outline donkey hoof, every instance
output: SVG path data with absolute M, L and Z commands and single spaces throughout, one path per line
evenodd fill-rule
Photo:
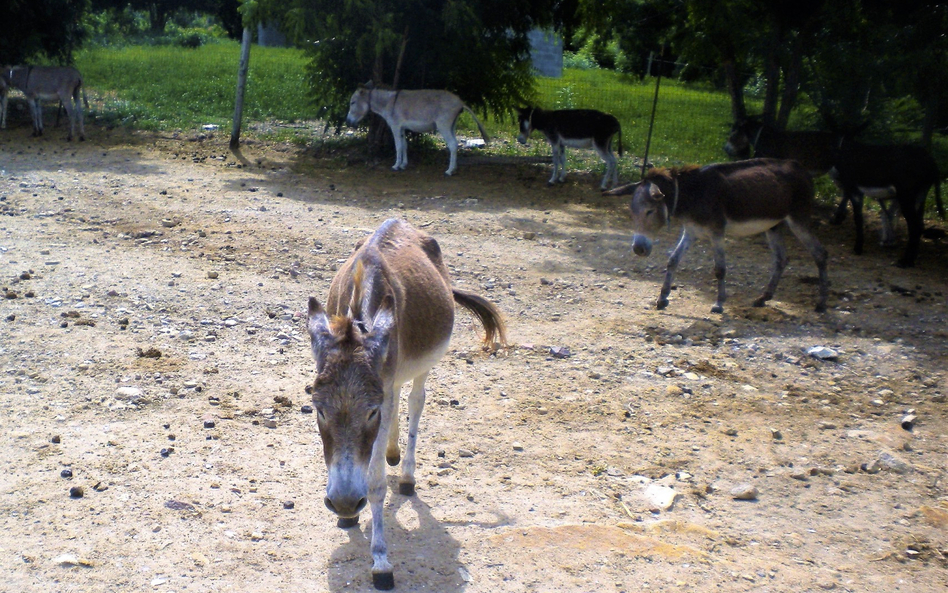
M 670 302 L 666 299 L 659 299 L 657 302 L 657 308 L 658 310 L 662 310 L 666 308 Z
M 393 455 L 386 455 L 386 461 L 389 466 L 397 466 L 400 462 L 400 453 L 396 453 Z
M 827 307 L 826 304 L 817 304 L 815 308 L 815 312 L 819 313 L 823 313 L 827 311 Z
M 724 310 L 722 305 L 716 304 L 711 308 L 711 312 L 714 313 L 718 314 L 723 313 Z
M 415 496 L 415 483 L 400 482 L 398 487 L 399 493 L 404 496 Z
M 348 518 L 344 518 L 340 517 L 337 522 L 337 527 L 343 529 L 347 529 L 357 527 L 359 523 L 359 516 Z
M 765 297 L 761 297 L 752 302 L 752 306 L 755 307 L 764 307 L 766 303 L 769 299 L 763 298 Z M 720 312 L 722 311 L 718 311 L 716 312 Z
M 391 590 L 395 588 L 393 572 L 372 573 L 373 583 L 374 587 L 378 590 Z

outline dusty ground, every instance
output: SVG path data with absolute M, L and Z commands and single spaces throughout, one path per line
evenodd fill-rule
M 686 257 L 667 311 L 653 309 L 672 236 L 666 235 L 651 260 L 632 259 L 623 207 L 598 195 L 598 174 L 572 175 L 564 187 L 546 188 L 547 166 L 462 163 L 457 178 L 442 177 L 447 155 L 439 154 L 399 175 L 377 165 L 259 143 L 228 153 L 225 138 L 127 136 L 91 128 L 89 142 L 69 145 L 53 134 L 36 141 L 21 127 L 0 134 L 0 419 L 0 591 L 358 591 L 370 589 L 367 523 L 343 532 L 322 503 L 325 473 L 314 417 L 300 412 L 314 371 L 302 316 L 308 295 L 324 296 L 335 268 L 359 239 L 388 217 L 402 216 L 438 238 L 457 284 L 490 297 L 506 312 L 512 347 L 493 356 L 481 350 L 471 317 L 461 314 L 450 352 L 432 373 L 420 441 L 417 498 L 388 494 L 386 524 L 398 591 L 944 591 L 948 581 L 948 384 L 945 379 L 948 255 L 945 244 L 926 239 L 916 270 L 890 267 L 897 254 L 871 244 L 865 257 L 851 256 L 851 226 L 818 228 L 831 254 L 831 311 L 814 314 L 814 267 L 790 238 L 793 261 L 770 308 L 748 307 L 764 283 L 769 256 L 762 240 L 730 242 L 729 299 L 725 315 L 712 315 L 713 288 L 710 255 L 700 244 Z M 812 345 L 836 349 L 839 359 L 823 362 L 805 354 Z M 741 483 L 757 487 L 756 501 L 734 500 L 730 491 Z M 910 408 L 918 418 L 912 432 L 899 427 Z M 676 495 L 670 509 L 644 492 Z

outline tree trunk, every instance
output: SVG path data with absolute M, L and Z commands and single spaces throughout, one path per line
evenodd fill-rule
M 236 149 L 239 145 L 239 136 L 240 136 L 244 94 L 249 66 L 250 49 L 252 37 L 251 28 L 245 27 L 243 31 L 241 49 L 241 53 L 238 71 L 238 79 L 235 102 L 235 107 L 230 144 L 230 149 Z
M 799 37 L 792 42 L 792 52 L 790 64 L 784 75 L 784 85 L 781 100 L 775 123 L 778 129 L 784 130 L 787 126 L 791 112 L 795 106 L 800 85 L 800 75 L 802 68 L 802 49 Z
M 740 122 L 746 119 L 747 115 L 744 100 L 742 86 L 737 69 L 735 61 L 731 59 L 723 61 L 726 80 L 726 85 L 731 101 L 732 118 L 734 122 Z

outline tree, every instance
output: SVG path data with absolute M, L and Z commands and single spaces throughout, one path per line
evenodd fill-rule
M 0 23 L 4 23 L 3 33 L 0 37 L 0 64 L 19 64 L 28 62 L 39 56 L 45 56 L 48 60 L 66 65 L 72 61 L 72 54 L 80 46 L 83 39 L 83 31 L 79 24 L 88 6 L 88 0 L 7 0 L 0 4 Z
M 394 89 L 437 88 L 453 91 L 472 107 L 498 114 L 508 114 L 511 107 L 525 104 L 532 98 L 533 84 L 527 33 L 535 27 L 552 25 L 554 18 L 554 0 L 364 0 L 345 2 L 333 0 L 244 0 L 242 10 L 256 10 L 258 20 L 279 22 L 289 37 L 306 50 L 310 60 L 308 72 L 312 85 L 312 96 L 320 117 L 333 122 L 341 122 L 347 110 L 349 97 L 358 84 L 369 80 Z

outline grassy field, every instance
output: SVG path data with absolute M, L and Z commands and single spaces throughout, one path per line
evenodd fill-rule
M 191 49 L 169 46 L 138 46 L 86 49 L 77 54 L 77 65 L 83 73 L 94 107 L 94 118 L 100 125 L 133 127 L 138 129 L 196 131 L 211 123 L 229 131 L 233 110 L 240 45 L 227 41 Z M 330 132 L 326 134 L 309 99 L 304 73 L 305 55 L 298 49 L 252 47 L 243 128 L 246 133 L 304 144 L 340 141 Z M 661 83 L 648 160 L 656 165 L 704 164 L 728 159 L 722 149 L 731 121 L 727 94 L 706 84 L 688 84 L 664 78 Z M 644 156 L 655 89 L 655 79 L 640 80 L 610 71 L 569 69 L 562 78 L 538 78 L 538 105 L 545 108 L 594 108 L 614 114 L 622 124 L 625 158 L 620 159 L 620 179 L 636 179 Z M 485 125 L 494 140 L 487 151 L 491 154 L 549 156 L 549 147 L 537 136 L 528 148 L 516 144 L 516 118 L 511 114 L 505 117 L 485 117 Z M 602 164 L 592 151 L 568 151 L 569 169 L 601 170 Z M 948 138 L 937 136 L 934 155 L 944 171 L 948 171 Z M 476 126 L 468 115 L 461 115 L 458 128 L 462 135 L 477 136 Z M 441 139 L 414 139 L 412 152 L 425 145 L 438 149 L 440 159 Z M 797 111 L 790 127 L 806 128 L 805 110 Z M 828 182 L 817 185 L 823 194 L 834 195 L 836 190 Z M 757 101 L 748 98 L 748 110 L 760 109 Z

